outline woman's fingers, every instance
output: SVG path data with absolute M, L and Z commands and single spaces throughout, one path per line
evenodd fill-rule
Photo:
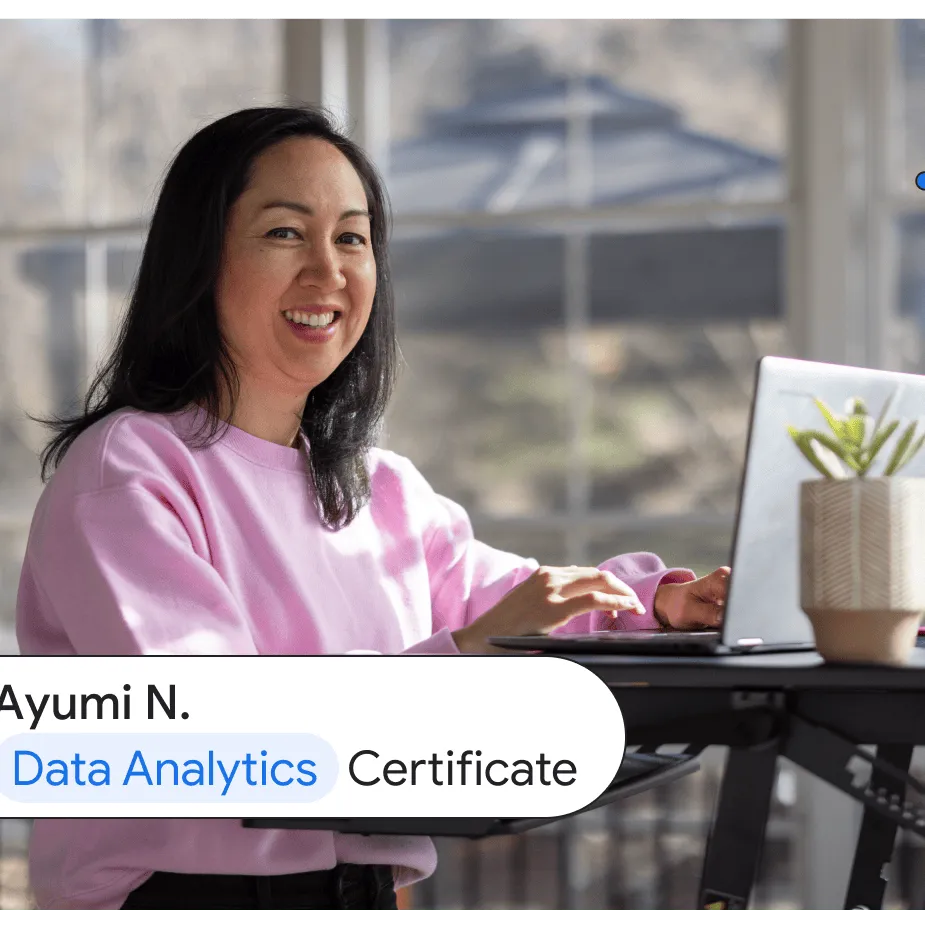
M 566 567 L 543 566 L 521 588 L 519 614 L 515 621 L 523 628 L 521 632 L 547 632 L 567 623 L 576 616 L 596 610 L 611 612 L 632 611 L 642 614 L 646 612 L 633 589 L 609 572 L 594 568 L 572 566 Z M 675 629 L 712 629 L 721 625 L 730 569 L 724 566 L 701 578 L 679 586 L 683 591 L 674 603 L 674 613 L 668 616 Z
M 700 578 L 689 582 L 663 586 L 660 590 L 667 598 L 669 588 L 672 595 L 663 608 L 666 619 L 673 628 L 679 630 L 714 629 L 722 623 L 728 588 L 728 580 L 732 570 L 727 566 L 723 566 Z
M 612 594 L 598 591 L 590 591 L 572 597 L 556 599 L 550 597 L 548 601 L 551 606 L 550 616 L 553 621 L 552 627 L 559 626 L 582 614 L 597 610 L 612 611 L 621 611 L 634 610 L 640 612 L 641 605 L 635 595 Z
M 702 584 L 698 591 L 699 595 L 704 598 L 719 603 L 724 603 L 727 595 L 728 579 L 731 571 L 728 567 L 724 566 L 705 576 L 700 581 Z
M 604 590 L 610 593 L 616 593 L 622 596 L 628 596 L 638 602 L 639 600 L 635 592 L 631 587 L 611 573 L 604 571 L 600 572 L 601 577 L 607 586 Z M 644 607 L 641 611 L 644 612 Z
M 635 592 L 625 583 L 611 573 L 594 568 L 583 568 L 573 566 L 566 568 L 541 568 L 537 574 L 539 580 L 543 581 L 550 593 L 550 600 L 558 604 L 561 599 L 574 599 L 590 592 L 598 592 L 620 598 L 620 609 L 645 612 Z
M 571 566 L 565 567 L 559 567 L 543 566 L 532 577 L 540 582 L 551 591 L 556 591 L 564 597 L 571 597 L 578 593 L 603 587 L 606 581 L 604 577 L 605 573 L 596 568 Z
M 699 594 L 690 594 L 685 598 L 679 614 L 673 624 L 674 628 L 682 630 L 713 629 L 721 625 L 723 616 L 724 602 L 710 599 L 698 593 Z
M 596 610 L 646 612 L 633 589 L 609 573 L 594 568 L 545 566 L 540 568 L 471 624 L 453 635 L 461 651 L 476 652 L 492 651 L 486 640 L 492 636 L 525 635 L 546 633 L 567 623 L 576 616 Z
M 721 603 L 706 601 L 692 601 L 689 610 L 689 622 L 696 627 L 710 629 L 718 627 L 722 623 L 723 607 Z

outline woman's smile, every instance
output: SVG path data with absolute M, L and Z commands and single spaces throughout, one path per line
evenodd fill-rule
M 312 305 L 299 307 L 282 313 L 288 327 L 296 338 L 307 343 L 325 343 L 333 338 L 343 313 L 339 310 L 325 306 Z

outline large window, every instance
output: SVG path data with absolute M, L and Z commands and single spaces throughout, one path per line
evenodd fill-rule
M 622 551 L 650 548 L 669 562 L 705 571 L 727 561 L 755 360 L 766 352 L 925 371 L 925 195 L 913 186 L 925 160 L 925 23 L 861 21 L 247 21 L 7 20 L 0 23 L 0 133 L 0 587 L 0 652 L 14 652 L 13 617 L 20 565 L 39 484 L 36 456 L 48 435 L 26 416 L 70 411 L 82 397 L 131 289 L 158 182 L 170 157 L 195 129 L 228 111 L 290 97 L 346 105 L 352 127 L 385 169 L 396 212 L 393 258 L 405 370 L 387 422 L 387 444 L 412 459 L 438 490 L 467 506 L 481 540 L 549 563 L 598 562 Z M 618 819 L 600 811 L 518 842 L 441 846 L 441 875 L 419 888 L 419 904 L 468 905 L 490 902 L 492 877 L 507 864 L 517 874 L 499 905 L 686 905 L 694 894 L 716 768 L 709 767 L 686 788 L 654 793 Z M 836 901 L 852 832 L 838 823 L 846 808 L 786 768 L 779 780 L 759 904 L 824 908 Z M 0 819 L 0 908 L 25 903 L 22 826 Z M 907 851 L 887 898 L 899 904 L 919 861 Z
M 707 570 L 727 560 L 755 358 L 764 352 L 789 353 L 784 323 L 783 268 L 787 184 L 785 71 L 787 28 L 783 22 L 396 22 L 389 23 L 390 115 L 389 185 L 398 218 L 394 265 L 407 370 L 389 422 L 389 446 L 414 458 L 438 489 L 467 505 L 480 536 L 548 562 L 597 561 L 637 547 L 651 548 L 673 562 Z

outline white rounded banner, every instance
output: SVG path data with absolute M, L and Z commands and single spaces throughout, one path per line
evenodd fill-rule
M 553 657 L 439 656 L 367 656 L 0 657 L 0 817 L 526 817 L 553 817 L 579 811 L 600 796 L 616 774 L 624 753 L 625 732 L 620 708 L 604 683 L 577 663 Z

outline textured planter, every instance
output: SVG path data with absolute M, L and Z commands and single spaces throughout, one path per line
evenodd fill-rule
M 826 660 L 874 662 L 899 665 L 908 661 L 925 607 L 925 479 L 892 477 L 809 481 L 801 483 L 801 605 L 813 624 L 817 649 Z

